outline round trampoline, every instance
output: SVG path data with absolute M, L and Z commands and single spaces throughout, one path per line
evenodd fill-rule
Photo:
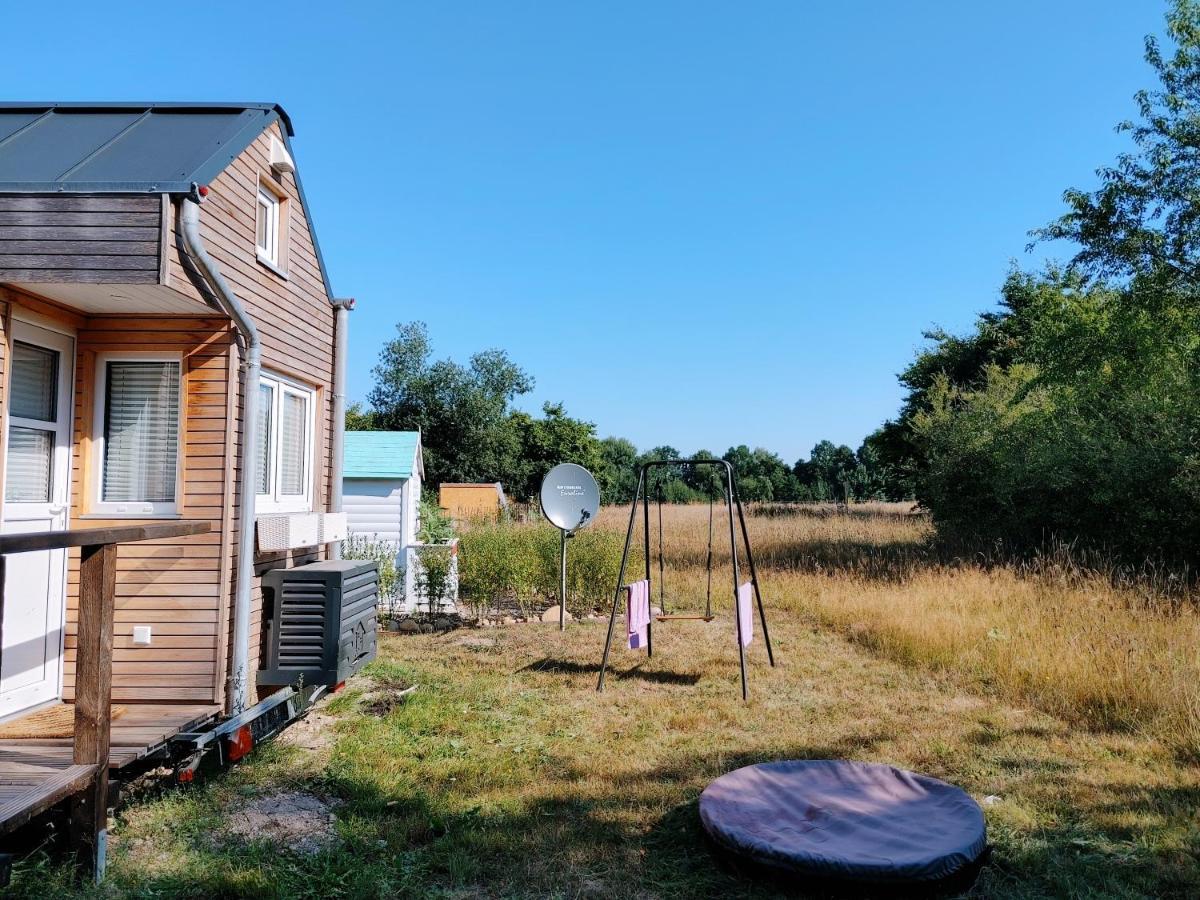
M 959 788 L 936 779 L 885 765 L 837 760 L 792 760 L 745 766 L 716 779 L 703 791 L 698 805 L 704 830 L 721 850 L 781 875 L 820 882 L 851 885 L 931 886 L 976 874 L 986 851 L 985 821 L 979 805 Z

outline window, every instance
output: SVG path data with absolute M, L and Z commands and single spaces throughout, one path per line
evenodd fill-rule
M 258 259 L 276 268 L 281 267 L 280 244 L 280 198 L 266 187 L 261 184 L 258 189 L 257 206 L 256 240 Z
M 260 433 L 260 440 L 255 475 L 258 493 L 257 509 L 260 513 L 310 511 L 312 507 L 312 470 L 313 464 L 315 391 L 280 376 L 264 374 L 261 380 L 257 416 Z
M 8 469 L 4 499 L 14 502 L 50 502 L 52 490 L 52 463 L 55 447 L 59 356 L 57 352 L 14 340 L 12 352 L 12 371 L 10 387 L 10 422 L 8 442 Z
M 179 464 L 181 393 L 181 363 L 179 358 L 140 354 L 118 357 L 102 355 L 98 361 L 97 388 L 98 483 L 95 511 L 100 513 L 136 516 L 174 514 L 176 510 Z

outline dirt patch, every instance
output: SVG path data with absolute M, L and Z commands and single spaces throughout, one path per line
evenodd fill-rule
M 416 686 L 402 679 L 389 678 L 377 680 L 375 688 L 364 693 L 359 700 L 359 707 L 361 711 L 369 715 L 377 717 L 385 716 L 404 703 L 412 693 L 416 690 Z
M 335 804 L 314 794 L 303 791 L 277 791 L 252 798 L 228 808 L 226 816 L 227 822 L 225 830 L 228 836 L 250 840 L 265 840 L 298 854 L 312 855 L 337 844 Z
M 311 753 L 323 755 L 331 750 L 336 740 L 334 725 L 338 721 L 336 716 L 327 714 L 319 709 L 313 709 L 303 718 L 284 729 L 275 740 L 281 745 L 294 747 Z

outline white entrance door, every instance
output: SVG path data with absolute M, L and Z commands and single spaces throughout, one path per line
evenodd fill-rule
M 66 529 L 68 517 L 71 441 L 71 389 L 73 377 L 74 338 L 22 321 L 14 321 L 7 414 L 2 531 L 7 534 Z M 10 554 L 6 564 L 0 666 L 0 718 L 60 697 L 65 603 L 66 550 Z

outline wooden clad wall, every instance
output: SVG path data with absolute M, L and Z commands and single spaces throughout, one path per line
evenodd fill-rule
M 330 455 L 334 313 L 325 289 L 308 219 L 293 175 L 275 176 L 269 165 L 270 141 L 281 136 L 277 122 L 256 139 L 210 186 L 210 194 L 201 209 L 201 233 L 206 246 L 260 330 L 264 368 L 298 380 L 317 390 L 317 425 L 314 481 L 314 509 L 328 510 L 331 466 Z M 281 232 L 287 235 L 283 275 L 257 261 L 255 234 L 257 192 L 261 181 L 285 199 Z M 256 556 L 256 570 L 260 575 L 268 569 L 298 565 L 324 558 L 324 550 L 312 549 Z M 253 590 L 249 679 L 252 685 L 257 671 L 262 637 L 262 599 L 258 583 Z M 168 282 L 174 289 L 199 299 L 200 294 L 189 280 L 174 244 L 167 246 Z M 231 506 L 239 493 L 233 489 Z M 242 472 L 238 459 L 237 476 Z
M 160 258 L 164 235 L 164 205 L 160 195 L 63 194 L 47 195 L 0 195 L 0 282 L 158 283 Z
M 177 351 L 182 355 L 185 405 L 181 461 L 181 517 L 210 521 L 211 533 L 174 540 L 122 546 L 119 550 L 114 642 L 113 700 L 219 702 L 222 696 L 222 664 L 229 607 L 229 534 L 225 496 L 233 436 L 228 424 L 236 383 L 229 323 L 221 317 L 128 317 L 88 317 L 78 331 L 72 489 L 73 526 L 107 525 L 107 520 L 88 518 L 89 500 L 96 493 L 95 472 L 91 472 L 94 420 L 96 355 L 103 352 L 157 350 Z M 78 551 L 73 552 L 68 572 L 67 631 L 64 670 L 64 695 L 73 698 L 78 592 Z M 133 646 L 132 631 L 134 625 L 151 625 L 152 641 L 149 647 Z

